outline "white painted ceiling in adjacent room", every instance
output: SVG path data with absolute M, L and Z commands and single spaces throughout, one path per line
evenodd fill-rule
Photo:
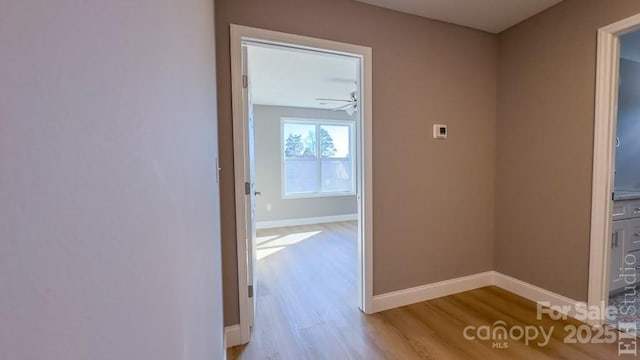
M 355 0 L 360 2 L 442 21 L 494 33 L 498 33 L 548 8 L 561 2 L 563 0 Z
M 261 105 L 270 105 L 328 109 L 332 109 L 345 104 L 341 102 L 323 101 L 315 100 L 319 98 L 340 99 L 350 100 L 352 90 L 356 90 L 358 63 L 355 58 L 308 51 L 265 46 L 256 46 L 250 45 L 248 49 L 249 59 L 249 74 L 254 104 Z

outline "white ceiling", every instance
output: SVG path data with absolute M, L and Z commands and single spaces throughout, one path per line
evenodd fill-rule
M 248 61 L 252 95 L 254 104 L 288 106 L 327 109 L 332 109 L 345 104 L 341 102 L 319 101 L 315 98 L 349 99 L 352 91 L 356 90 L 356 83 L 358 71 L 358 61 L 354 58 L 309 51 L 255 45 L 248 45 Z
M 434 19 L 485 31 L 493 33 L 498 33 L 548 8 L 563 0 L 355 0 L 360 2 Z

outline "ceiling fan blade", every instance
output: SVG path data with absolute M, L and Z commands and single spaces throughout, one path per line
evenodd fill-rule
M 315 100 L 321 101 L 325 101 L 342 102 L 352 102 L 353 100 L 340 99 L 326 98 L 315 98 Z
M 351 102 L 351 103 L 343 105 L 333 109 L 333 111 L 336 111 L 348 109 L 350 107 L 356 107 L 356 103 L 355 102 Z

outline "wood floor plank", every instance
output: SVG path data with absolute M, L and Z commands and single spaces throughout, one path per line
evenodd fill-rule
M 567 333 L 563 327 L 585 325 L 575 320 L 555 321 L 546 317 L 541 320 L 536 320 L 536 306 L 533 302 L 499 288 L 488 287 L 366 316 L 357 309 L 357 230 L 355 221 L 338 223 L 260 230 L 259 236 L 266 240 L 260 246 L 264 255 L 258 262 L 258 286 L 256 290 L 257 311 L 251 342 L 247 345 L 229 349 L 227 355 L 229 360 L 277 359 L 288 360 L 311 359 L 361 359 L 365 360 L 384 359 L 415 360 L 486 359 L 621 359 L 637 357 L 618 357 L 615 344 L 565 344 Z M 498 349 L 492 341 L 466 339 L 463 335 L 464 327 L 493 325 L 497 321 L 504 321 L 507 327 L 541 326 L 546 329 L 555 327 L 549 344 L 542 347 L 519 340 L 508 339 L 508 348 Z

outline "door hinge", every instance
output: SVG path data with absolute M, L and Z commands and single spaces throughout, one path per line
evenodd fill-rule
M 220 173 L 221 169 L 219 163 L 219 158 L 216 157 L 216 184 L 219 184 L 220 177 Z
M 250 195 L 251 193 L 251 184 L 249 182 L 245 182 L 245 195 Z
M 248 296 L 249 298 L 253 298 L 254 294 L 254 292 L 253 285 L 249 285 L 248 288 Z
M 247 75 L 242 75 L 242 84 L 243 88 L 248 88 L 248 79 Z

